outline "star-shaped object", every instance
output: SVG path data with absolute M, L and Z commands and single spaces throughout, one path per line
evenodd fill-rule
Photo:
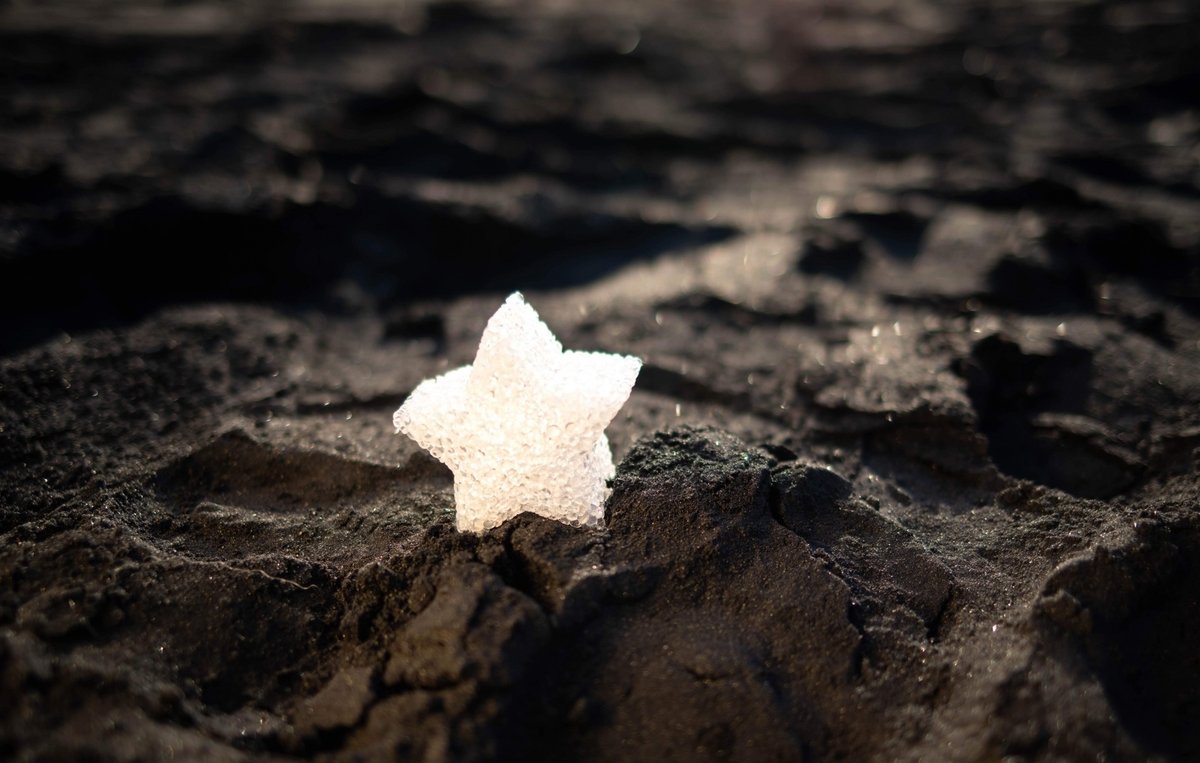
M 394 414 L 393 424 L 453 470 L 457 528 L 461 531 L 481 532 L 527 510 L 574 525 L 601 526 L 608 481 L 615 472 L 605 429 L 627 399 L 642 364 L 637 357 L 596 352 L 566 351 L 520 293 L 513 293 L 487 322 L 474 363 L 421 383 Z

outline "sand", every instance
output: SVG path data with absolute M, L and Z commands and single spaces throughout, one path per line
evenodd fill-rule
M 1200 122 L 1197 115 L 1199 13 L 1190 4 L 849 2 L 646 3 L 218 4 L 4 5 L 0 18 L 0 528 L 0 757 L 21 761 L 287 760 L 1179 760 L 1200 758 L 1200 468 Z M 512 288 L 520 288 L 568 348 L 638 354 L 646 363 L 629 403 L 609 429 L 618 465 L 604 530 L 582 530 L 525 514 L 479 537 L 454 532 L 451 473 L 391 428 L 391 413 L 421 380 L 470 361 L 485 321 Z

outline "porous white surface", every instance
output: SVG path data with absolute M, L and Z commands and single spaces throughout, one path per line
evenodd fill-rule
M 637 357 L 597 352 L 566 351 L 520 293 L 513 293 L 487 322 L 474 363 L 421 383 L 395 413 L 393 424 L 453 470 L 457 528 L 461 531 L 481 532 L 527 510 L 574 525 L 601 526 L 608 481 L 615 472 L 605 429 L 627 399 L 642 364 Z

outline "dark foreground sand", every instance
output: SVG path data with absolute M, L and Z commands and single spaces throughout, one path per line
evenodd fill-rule
M 0 758 L 25 761 L 322 760 L 1131 760 L 1200 758 L 1200 411 L 1200 11 L 1190 2 L 636 2 L 224 4 L 0 4 Z M 451 474 L 390 428 L 390 414 L 421 379 L 470 360 L 486 317 L 519 286 L 569 347 L 637 353 L 647 362 L 630 402 L 610 430 L 620 464 L 604 532 L 586 532 L 525 515 L 480 538 L 453 531 Z

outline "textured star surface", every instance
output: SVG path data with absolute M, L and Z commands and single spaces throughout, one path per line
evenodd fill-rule
M 605 429 L 627 399 L 642 364 L 637 357 L 597 352 L 566 351 L 522 295 L 514 292 L 487 322 L 474 363 L 420 383 L 395 414 L 393 424 L 453 470 L 457 528 L 461 531 L 482 532 L 526 510 L 575 525 L 601 526 L 608 482 L 615 472 Z

